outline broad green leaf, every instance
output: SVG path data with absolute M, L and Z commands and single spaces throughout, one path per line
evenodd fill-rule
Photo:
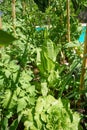
M 20 122 L 22 118 L 23 114 L 22 112 L 18 114 L 18 122 Z
M 58 53 L 58 50 L 56 49 L 58 49 L 56 45 L 49 39 L 48 38 L 47 45 L 47 49 L 48 57 L 55 62 L 56 61 L 56 57 Z
M 31 93 L 29 94 L 33 96 L 35 93 L 35 85 L 34 87 L 33 85 L 29 87 L 28 90 L 28 92 Z
M 10 70 L 6 69 L 3 71 L 5 71 L 5 75 L 8 79 L 9 78 L 11 74 Z
M 10 109 L 14 108 L 17 104 L 17 98 L 16 91 L 14 91 L 12 95 L 11 100 L 9 107 Z
M 45 55 L 44 57 L 44 52 L 42 50 L 41 55 L 41 64 L 40 62 L 41 66 L 41 70 L 43 73 L 43 74 L 47 72 L 47 61 Z
M 26 120 L 24 123 L 25 129 L 23 130 L 39 130 L 34 126 L 33 122 Z
M 23 90 L 21 90 L 19 94 L 19 98 L 20 96 L 21 98 L 25 96 L 25 91 Z
M 47 115 L 44 113 L 47 111 L 42 111 L 41 116 L 41 120 L 44 122 L 48 121 L 47 120 Z
M 20 93 L 21 89 L 20 87 L 17 87 L 16 91 L 17 97 Z
M 0 123 L 2 123 L 2 127 L 3 129 L 1 130 L 9 130 L 8 127 L 8 120 L 5 116 L 5 118 L 3 118 L 3 122 Z
M 11 44 L 15 39 L 16 41 L 16 38 L 6 32 L 2 30 L 0 30 L 0 46 L 3 45 L 7 45 Z
M 6 108 L 9 102 L 11 97 L 11 93 L 12 93 L 10 89 L 6 90 L 3 101 L 2 101 L 4 109 L 5 108 Z
M 56 71 L 52 70 L 50 73 L 49 78 L 48 76 L 48 81 L 50 85 L 55 87 L 56 81 L 57 83 L 59 76 L 60 78 L 58 71 Z
M 22 114 L 26 117 L 27 117 L 28 121 L 33 122 L 33 119 L 32 108 L 31 109 L 27 109 L 23 111 L 22 110 Z
M 32 76 L 30 75 L 28 71 L 24 70 L 21 72 L 20 82 L 21 84 L 24 83 L 30 83 L 28 82 L 32 80 Z
M 25 107 L 26 109 L 27 103 L 24 98 L 19 98 L 17 102 L 17 112 L 19 112 L 23 110 Z
M 50 73 L 53 69 L 54 71 L 55 65 L 56 64 L 52 61 L 54 60 L 52 60 L 48 57 L 46 53 L 44 53 L 44 57 L 46 58 L 46 64 L 47 64 L 46 68 L 48 73 Z

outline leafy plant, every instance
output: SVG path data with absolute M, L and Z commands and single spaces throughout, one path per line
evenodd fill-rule
M 36 101 L 36 105 L 34 109 L 35 110 L 30 109 L 25 111 L 24 113 L 25 119 L 26 119 L 24 123 L 25 127 L 25 130 L 29 130 L 27 129 L 34 130 L 43 130 L 41 129 L 46 130 L 44 129 L 48 130 L 52 129 L 53 130 L 58 130 L 56 129 L 63 130 L 76 130 L 80 129 L 79 126 L 80 117 L 79 116 L 76 112 L 72 112 L 68 103 L 66 100 L 61 100 L 60 97 L 57 101 L 53 96 L 49 95 L 48 96 L 42 97 L 42 96 L 38 98 L 37 103 Z
M 78 91 L 79 85 L 79 80 L 81 68 L 81 59 L 80 55 L 83 51 L 83 48 L 77 41 L 81 29 L 80 25 L 78 28 L 78 20 L 76 20 L 76 15 L 73 9 L 72 2 L 70 2 L 70 8 L 72 9 L 71 14 L 71 36 L 72 42 L 67 44 L 66 16 L 67 18 L 66 11 L 66 0 L 53 0 L 55 1 L 50 0 L 49 7 L 47 3 L 45 10 L 45 12 L 41 12 L 37 6 L 34 2 L 34 0 L 24 0 L 22 1 L 15 1 L 16 7 L 16 22 L 14 23 L 16 26 L 15 30 L 16 32 L 16 36 L 17 40 L 15 40 L 13 44 L 0 48 L 0 124 L 1 130 L 15 130 L 19 129 L 26 130 L 51 130 L 49 129 L 56 130 L 78 130 L 82 129 L 80 126 L 80 122 L 86 126 L 86 122 L 84 120 L 80 121 L 82 115 L 86 109 L 85 99 L 82 98 L 82 103 L 81 112 L 79 109 L 80 106 L 77 106 L 77 102 L 80 96 L 80 92 Z M 3 17 L 3 29 L 13 35 L 13 28 L 11 12 L 11 5 L 10 7 L 12 1 L 4 1 L 1 4 L 0 9 L 4 12 Z M 2 36 L 2 40 L 5 40 L 4 44 L 8 44 L 9 39 L 3 38 Z M 36 30 L 37 26 L 45 29 L 38 31 Z M 11 39 L 9 40 L 13 41 L 13 37 L 9 36 Z M 86 97 L 87 97 L 86 92 L 83 92 Z M 74 111 L 80 111 L 79 114 Z M 5 33 L 3 31 L 3 37 Z M 86 119 L 86 116 L 82 118 Z M 86 87 L 86 81 L 85 84 Z

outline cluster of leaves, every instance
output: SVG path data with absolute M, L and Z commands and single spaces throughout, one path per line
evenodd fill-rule
M 67 100 L 63 101 L 60 99 L 56 100 L 53 96 L 49 95 L 44 97 L 42 96 L 40 96 L 37 101 L 34 110 L 30 109 L 29 110 L 24 112 L 25 119 L 26 119 L 24 123 L 25 127 L 25 130 L 29 130 L 27 129 L 34 130 L 39 130 L 43 129 L 50 130 L 50 129 L 55 130 L 59 129 L 60 130 L 73 130 L 73 127 L 76 130 L 78 130 L 78 126 L 79 122 L 80 119 L 78 114 L 77 113 L 73 113 L 70 109 L 68 102 L 66 101 Z
M 81 47 L 76 45 L 76 41 L 73 43 L 68 43 L 66 46 L 66 1 L 60 0 L 59 2 L 56 0 L 50 3 L 50 5 L 43 14 L 36 5 L 33 0 L 28 0 L 30 1 L 25 0 L 26 10 L 25 8 L 25 13 L 23 13 L 22 2 L 17 0 L 16 5 L 17 20 L 16 23 L 16 34 L 17 40 L 13 44 L 6 47 L 0 48 L 0 123 L 1 129 L 10 130 L 16 130 L 20 127 L 20 123 L 23 123 L 22 129 L 29 130 L 50 130 L 50 129 L 54 130 L 58 129 L 63 130 L 78 130 L 83 129 L 79 125 L 80 115 L 75 112 L 72 112 L 69 105 L 69 101 L 60 99 L 66 97 L 73 100 L 77 101 L 79 97 L 78 89 L 79 83 L 79 77 L 80 73 L 79 71 L 81 66 L 80 61 L 81 60 L 79 54 L 76 54 L 74 49 L 75 47 L 79 48 L 79 53 L 82 52 Z M 73 18 L 73 12 L 71 18 L 71 25 L 71 34 L 73 34 L 72 38 L 73 40 L 77 38 L 79 33 L 79 29 L 77 29 L 77 22 Z M 4 20 L 3 26 L 4 30 L 9 30 L 9 32 L 12 32 L 13 27 L 10 19 L 11 15 L 7 16 L 8 17 L 3 17 L 3 22 Z M 50 27 L 51 24 L 52 28 L 43 30 L 38 32 L 35 28 L 38 24 L 42 28 L 45 23 Z M 2 4 L 8 5 L 11 4 L 11 1 L 7 1 Z M 8 15 L 11 10 L 9 6 L 7 13 Z M 65 60 L 62 56 L 63 53 L 65 56 Z M 60 12 L 64 12 L 63 14 Z

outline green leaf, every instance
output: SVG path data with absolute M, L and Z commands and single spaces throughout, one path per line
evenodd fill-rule
M 18 126 L 18 119 L 15 119 L 12 123 L 9 129 L 10 130 L 16 130 Z
M 40 69 L 43 74 L 47 72 L 47 61 L 45 55 L 44 57 L 44 52 L 42 50 L 41 55 L 41 61 L 40 65 L 39 65 L 41 69 Z
M 35 86 L 31 85 L 33 86 L 28 87 L 28 92 L 31 93 L 29 94 L 33 96 L 35 93 Z
M 17 105 L 17 112 L 19 112 L 23 110 L 25 107 L 26 109 L 27 103 L 24 98 L 20 98 L 19 100 L 18 98 Z
M 34 116 L 35 122 L 36 122 L 39 129 L 41 129 L 44 124 L 46 124 L 45 127 L 46 129 L 51 130 L 49 129 L 56 130 L 75 130 L 73 129 L 78 130 L 78 126 L 80 119 L 80 117 L 78 113 L 73 113 L 71 109 L 70 110 L 70 105 L 67 104 L 69 103 L 64 103 L 67 105 L 63 105 L 62 100 L 60 97 L 58 100 L 53 97 L 54 96 L 49 95 L 45 97 L 39 97 L 36 103 L 35 113 Z M 73 120 L 71 121 L 70 113 L 71 115 L 72 113 Z M 67 108 L 68 110 L 68 111 L 66 110 Z
M 3 121 L 1 125 L 3 129 L 1 130 L 8 130 L 8 120 L 5 116 L 5 118 L 3 118 Z
M 33 122 L 27 120 L 24 122 L 25 130 L 30 130 L 28 129 L 33 130 L 39 130 L 34 126 Z
M 3 70 L 5 71 L 5 75 L 8 79 L 10 77 L 11 73 L 8 69 Z
M 48 73 L 50 73 L 53 69 L 54 71 L 55 65 L 55 64 L 52 59 L 50 59 L 47 55 L 47 53 L 44 53 L 44 57 L 46 58 L 46 64 L 47 64 L 46 68 Z
M 16 41 L 16 38 L 6 32 L 2 30 L 0 30 L 0 45 L 7 45 L 11 44 L 15 39 Z
M 56 45 L 49 39 L 48 38 L 47 45 L 47 53 L 49 58 L 55 62 L 56 61 L 56 57 L 58 53 L 58 50 L 56 49 L 58 49 Z
M 48 90 L 47 86 L 47 82 L 43 82 L 42 84 L 41 82 L 41 91 L 43 96 L 47 96 Z
M 58 71 L 56 71 L 52 70 L 48 78 L 48 81 L 50 85 L 55 87 L 56 82 L 57 83 L 59 76 L 60 78 Z
M 6 90 L 3 101 L 2 101 L 4 109 L 5 108 L 6 108 L 8 104 L 11 97 L 11 93 L 12 93 L 10 89 Z

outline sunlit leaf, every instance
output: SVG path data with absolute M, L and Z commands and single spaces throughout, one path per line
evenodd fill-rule
M 47 82 L 43 82 L 42 84 L 41 82 L 41 91 L 43 96 L 47 96 L 48 90 L 47 86 Z
M 3 101 L 2 101 L 3 103 L 3 107 L 6 108 L 8 104 L 11 97 L 11 90 L 9 89 L 7 90 L 6 90 Z
M 24 98 L 22 98 L 18 99 L 17 113 L 18 112 L 22 111 L 25 107 L 26 107 L 27 103 Z

